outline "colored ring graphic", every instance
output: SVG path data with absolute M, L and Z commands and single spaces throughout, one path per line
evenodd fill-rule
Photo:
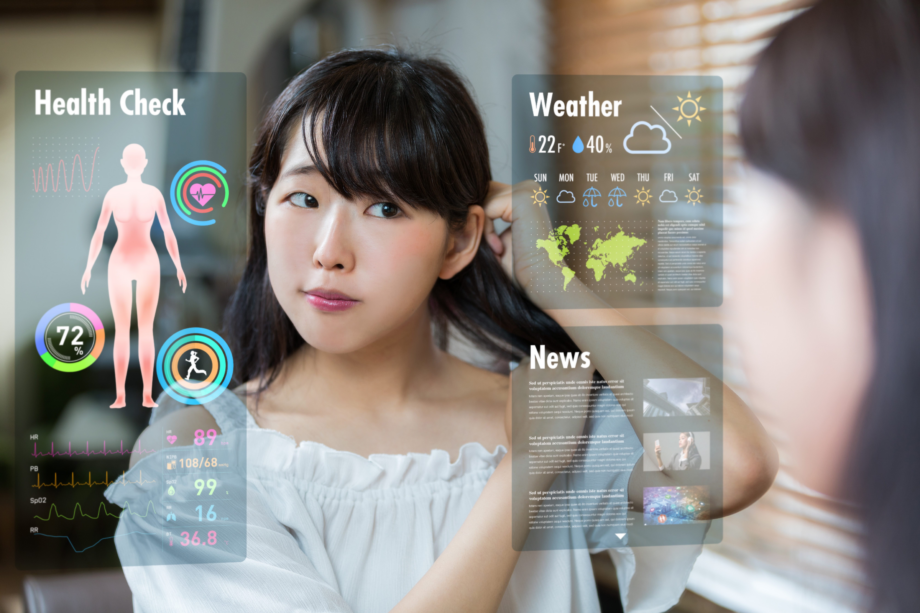
M 188 328 L 173 335 L 160 347 L 156 367 L 157 376 L 162 387 L 173 398 L 188 405 L 203 404 L 215 399 L 228 387 L 233 374 L 233 358 L 228 345 L 218 334 L 203 328 Z M 210 369 L 202 379 L 190 379 L 192 372 L 202 373 L 197 368 L 198 361 L 192 362 L 181 357 L 188 355 L 190 357 L 193 350 L 208 357 L 210 361 Z M 180 367 L 191 363 L 185 378 L 181 375 Z
M 182 382 L 182 386 L 186 388 L 186 395 L 190 397 L 198 397 L 207 395 L 218 389 L 222 380 L 223 382 L 225 364 L 221 363 L 219 359 L 211 364 L 218 364 L 217 381 L 206 387 L 199 388 L 196 382 L 184 381 L 179 377 Z M 174 353 L 181 355 L 187 351 L 191 351 L 192 347 L 184 347 L 188 342 L 188 338 L 185 337 L 173 343 L 166 351 L 166 355 L 163 364 L 172 364 Z M 217 353 L 222 353 L 222 349 L 212 340 L 203 336 L 199 336 L 196 340 L 206 342 Z
M 222 189 L 222 199 L 221 208 L 226 207 L 229 199 L 229 188 L 225 177 L 226 169 L 217 163 L 205 160 L 199 160 L 185 165 L 175 174 L 170 187 L 170 199 L 176 213 L 187 222 L 199 226 L 207 226 L 216 223 L 216 219 L 197 219 L 193 216 L 205 215 L 214 211 L 214 207 L 207 204 L 219 197 Z M 195 193 L 191 192 L 193 198 L 189 199 L 190 189 L 193 185 L 211 185 L 209 184 L 193 184 L 195 179 L 205 179 L 213 183 L 215 191 L 211 198 L 206 202 L 202 203 L 195 199 Z
M 89 307 L 76 303 L 63 303 L 48 310 L 39 321 L 35 333 L 35 343 L 39 355 L 44 362 L 56 370 L 64 372 L 76 372 L 89 367 L 97 360 L 103 349 L 105 340 L 105 331 L 100 318 Z
M 218 371 L 212 367 L 211 371 L 205 379 L 199 382 L 192 382 L 187 379 L 183 385 L 187 389 L 198 390 L 206 388 L 216 378 Z M 219 364 L 218 359 L 214 351 L 209 347 L 201 343 L 190 343 L 182 347 L 183 350 L 199 349 L 204 351 L 211 360 L 211 364 Z M 173 377 L 177 380 L 182 379 L 179 369 L 179 359 L 183 352 L 175 351 L 171 363 L 171 370 Z

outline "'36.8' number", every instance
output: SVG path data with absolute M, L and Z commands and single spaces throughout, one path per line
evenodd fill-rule
M 179 535 L 183 538 L 183 542 L 180 543 L 181 546 L 197 546 L 203 543 L 198 535 L 198 531 L 196 531 L 190 536 L 189 532 L 184 531 Z M 216 531 L 208 531 L 208 536 L 206 541 L 207 545 L 216 545 L 217 539 Z

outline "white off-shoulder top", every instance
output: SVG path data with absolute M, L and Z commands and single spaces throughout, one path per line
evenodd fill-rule
M 443 449 L 425 453 L 359 455 L 311 441 L 296 442 L 291 437 L 258 426 L 239 397 L 228 390 L 207 407 L 222 430 L 220 437 L 246 437 L 246 556 L 243 561 L 227 563 L 138 565 L 123 567 L 133 593 L 135 612 L 246 612 L 383 613 L 395 606 L 427 571 L 459 529 L 506 450 L 501 444 L 491 452 L 476 441 L 463 445 L 455 463 Z M 570 611 L 600 613 L 599 601 L 589 553 L 603 551 L 581 536 L 587 548 L 522 552 L 498 611 L 502 613 L 557 613 Z M 662 612 L 677 603 L 702 545 L 607 549 L 616 566 L 624 609 L 629 613 Z M 152 475 L 173 446 L 144 457 L 127 474 L 121 485 L 113 484 L 104 493 L 111 503 L 141 509 L 151 493 L 131 484 L 137 474 Z M 115 537 L 151 528 L 139 514 L 123 513 Z M 151 416 L 151 424 L 169 412 L 186 408 L 163 394 Z M 131 550 L 135 541 L 129 536 L 114 539 L 122 561 L 145 553 Z M 627 486 L 629 471 L 611 476 L 611 481 Z M 626 418 L 619 420 L 634 438 L 635 434 Z

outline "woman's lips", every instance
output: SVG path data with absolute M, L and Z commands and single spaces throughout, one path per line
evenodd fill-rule
M 330 290 L 315 289 L 306 292 L 306 297 L 309 303 L 316 308 L 322 311 L 332 312 L 337 311 L 343 311 L 351 308 L 361 302 L 344 294 Z

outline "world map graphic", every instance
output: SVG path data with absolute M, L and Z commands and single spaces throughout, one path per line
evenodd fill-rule
M 617 232 L 609 231 L 605 235 L 595 238 L 590 246 L 585 267 L 593 272 L 595 281 L 601 282 L 610 269 L 610 274 L 622 275 L 622 280 L 636 284 L 637 279 L 636 271 L 629 265 L 637 249 L 648 243 L 645 239 L 626 233 L 620 225 Z M 560 269 L 563 279 L 563 290 L 567 289 L 569 284 L 576 274 L 565 262 L 565 257 L 569 255 L 575 243 L 582 239 L 583 229 L 577 224 L 559 226 L 551 231 L 547 238 L 536 240 L 536 248 L 545 250 L 551 263 Z M 593 230 L 597 234 L 597 225 Z

